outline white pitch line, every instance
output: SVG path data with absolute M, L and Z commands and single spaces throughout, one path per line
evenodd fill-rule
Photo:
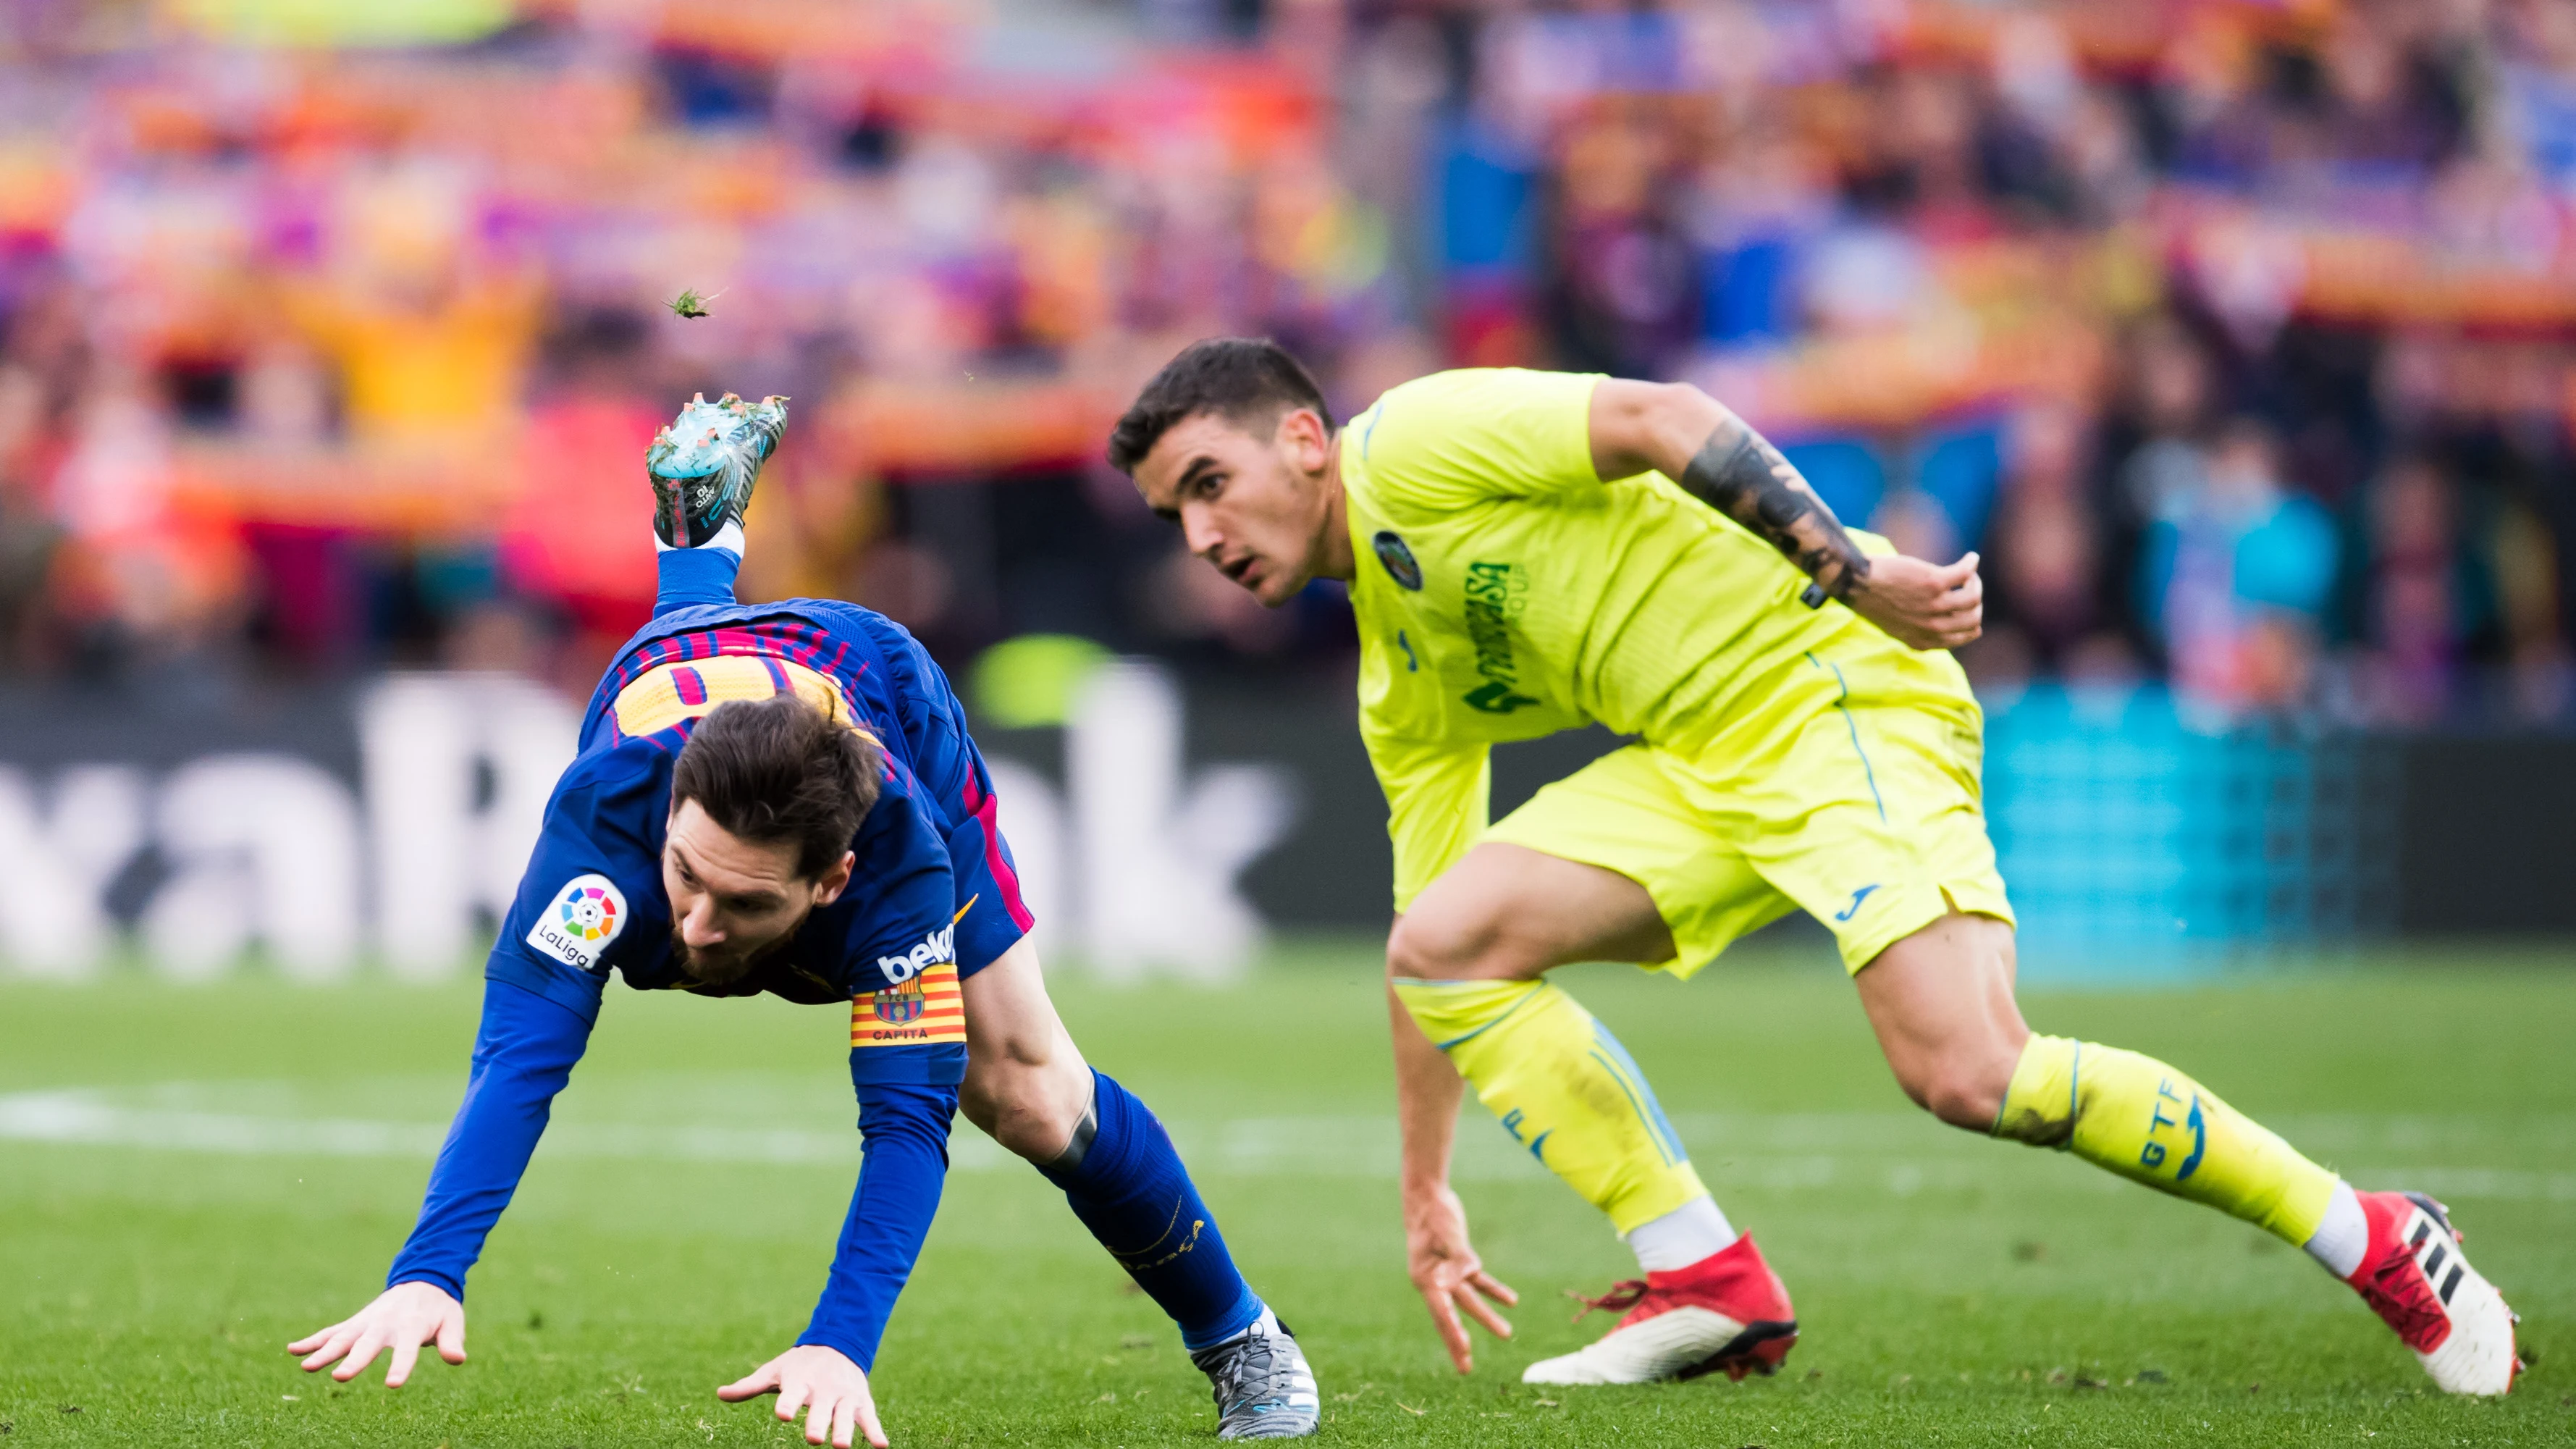
M 240 1156 L 307 1156 L 425 1160 L 435 1156 L 447 1128 L 427 1122 L 249 1113 L 121 1104 L 120 1095 L 204 1097 L 201 1088 L 172 1083 L 157 1089 L 64 1089 L 0 1094 L 0 1140 Z M 1680 1118 L 1704 1175 L 1722 1191 L 1878 1190 L 1900 1197 L 1992 1186 L 1998 1173 L 1980 1158 L 1991 1151 L 2017 1166 L 2033 1160 L 2005 1146 L 1959 1144 L 1967 1150 L 1931 1157 L 1883 1148 L 1924 1145 L 1921 1123 L 1895 1114 L 1803 1115 Z M 1170 1124 L 1186 1159 L 1212 1175 L 1394 1178 L 1400 1156 L 1396 1125 L 1390 1117 L 1305 1115 Z M 552 1156 L 593 1159 L 808 1165 L 854 1170 L 860 1153 L 857 1131 L 575 1122 L 553 1123 L 540 1150 Z M 2402 1186 L 2448 1198 L 2576 1202 L 2576 1172 L 2430 1165 L 2347 1169 L 2364 1185 Z M 1509 1143 L 1468 1124 L 1461 1130 L 1453 1172 L 1462 1180 L 1537 1179 L 1544 1170 Z M 982 1171 L 1009 1168 L 1016 1159 L 978 1131 L 960 1127 L 949 1139 L 953 1170 Z M 2122 1190 L 2107 1174 L 2075 1174 L 2068 1183 Z M 1843 1151 L 1780 1151 L 1803 1138 Z

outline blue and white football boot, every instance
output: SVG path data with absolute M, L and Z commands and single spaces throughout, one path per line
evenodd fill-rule
M 741 552 L 739 527 L 760 470 L 775 449 L 786 426 L 786 398 L 773 396 L 753 405 L 730 393 L 710 404 L 700 394 L 657 434 L 647 454 L 648 473 L 655 493 L 654 528 L 660 543 L 669 548 L 690 548 L 721 542 L 726 529 L 738 530 L 730 541 L 735 552 Z
M 1267 1307 L 1245 1333 L 1192 1355 L 1193 1362 L 1209 1377 L 1219 1415 L 1217 1438 L 1227 1440 L 1304 1437 L 1316 1432 L 1320 1415 L 1317 1383 L 1293 1336 Z

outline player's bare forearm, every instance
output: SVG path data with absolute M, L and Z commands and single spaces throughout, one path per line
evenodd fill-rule
M 1775 547 L 1814 580 L 1804 600 L 1813 608 L 1828 598 L 1846 598 L 1870 570 L 1869 561 L 1826 504 L 1767 439 L 1718 401 L 1689 384 L 1656 384 L 1609 380 L 1597 385 L 1589 416 L 1595 470 L 1604 480 L 1658 470 Z
M 1465 1323 L 1471 1319 L 1499 1337 L 1508 1338 L 1513 1330 L 1492 1305 L 1517 1303 L 1516 1291 L 1486 1272 L 1470 1241 L 1463 1205 L 1448 1184 L 1451 1149 L 1464 1084 L 1444 1054 L 1423 1034 L 1390 987 L 1389 1004 L 1403 1142 L 1401 1189 L 1409 1273 L 1458 1372 L 1471 1373 L 1475 1359 Z
M 1772 545 L 1812 579 L 1800 599 L 1811 609 L 1836 598 L 1901 642 L 1918 649 L 1953 647 L 1974 640 L 1982 629 L 1982 590 L 1973 553 L 1948 566 L 1894 555 L 1872 561 L 1790 462 L 1761 434 L 1715 399 L 1688 384 L 1652 384 L 1612 379 L 1596 385 L 1588 416 L 1595 473 L 1606 480 L 1657 470 Z
M 1847 598 L 1870 572 L 1870 562 L 1830 509 L 1779 451 L 1748 424 L 1729 412 L 1711 431 L 1678 478 L 1685 488 L 1771 543 L 1813 580 L 1802 601 L 1815 608 L 1828 598 Z
M 1446 1057 L 1427 1039 L 1390 987 L 1387 994 L 1394 1058 L 1402 1148 L 1402 1184 L 1408 1198 L 1419 1191 L 1443 1188 L 1447 1183 L 1457 1116 L 1463 1093 L 1463 1082 Z

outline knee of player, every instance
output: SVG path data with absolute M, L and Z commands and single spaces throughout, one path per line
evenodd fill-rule
M 1943 1053 L 1898 1068 L 1899 1082 L 1911 1100 L 1947 1124 L 1979 1131 L 1991 1129 L 2003 1107 L 2012 1074 L 2009 1062 L 1997 1070 L 1992 1053 L 1960 1051 Z
M 989 1136 L 995 1135 L 1000 1119 L 1000 1100 L 996 1094 L 983 1089 L 971 1073 L 959 1088 L 959 1109 L 972 1125 Z
M 1398 979 L 1449 980 L 1515 975 L 1495 933 L 1474 922 L 1435 911 L 1410 913 L 1398 922 L 1388 941 L 1389 975 Z
M 970 1122 L 1012 1152 L 1040 1162 L 1059 1154 L 1089 1106 L 1089 1069 L 1033 1070 L 1016 1062 L 982 1070 L 972 1060 L 960 1093 L 960 1107 Z

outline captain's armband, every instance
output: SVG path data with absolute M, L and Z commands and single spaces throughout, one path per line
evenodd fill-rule
M 955 963 L 942 961 L 902 981 L 853 998 L 850 1039 L 853 1079 L 868 1082 L 926 1085 L 953 1085 L 962 1080 L 967 1038 L 962 990 Z

